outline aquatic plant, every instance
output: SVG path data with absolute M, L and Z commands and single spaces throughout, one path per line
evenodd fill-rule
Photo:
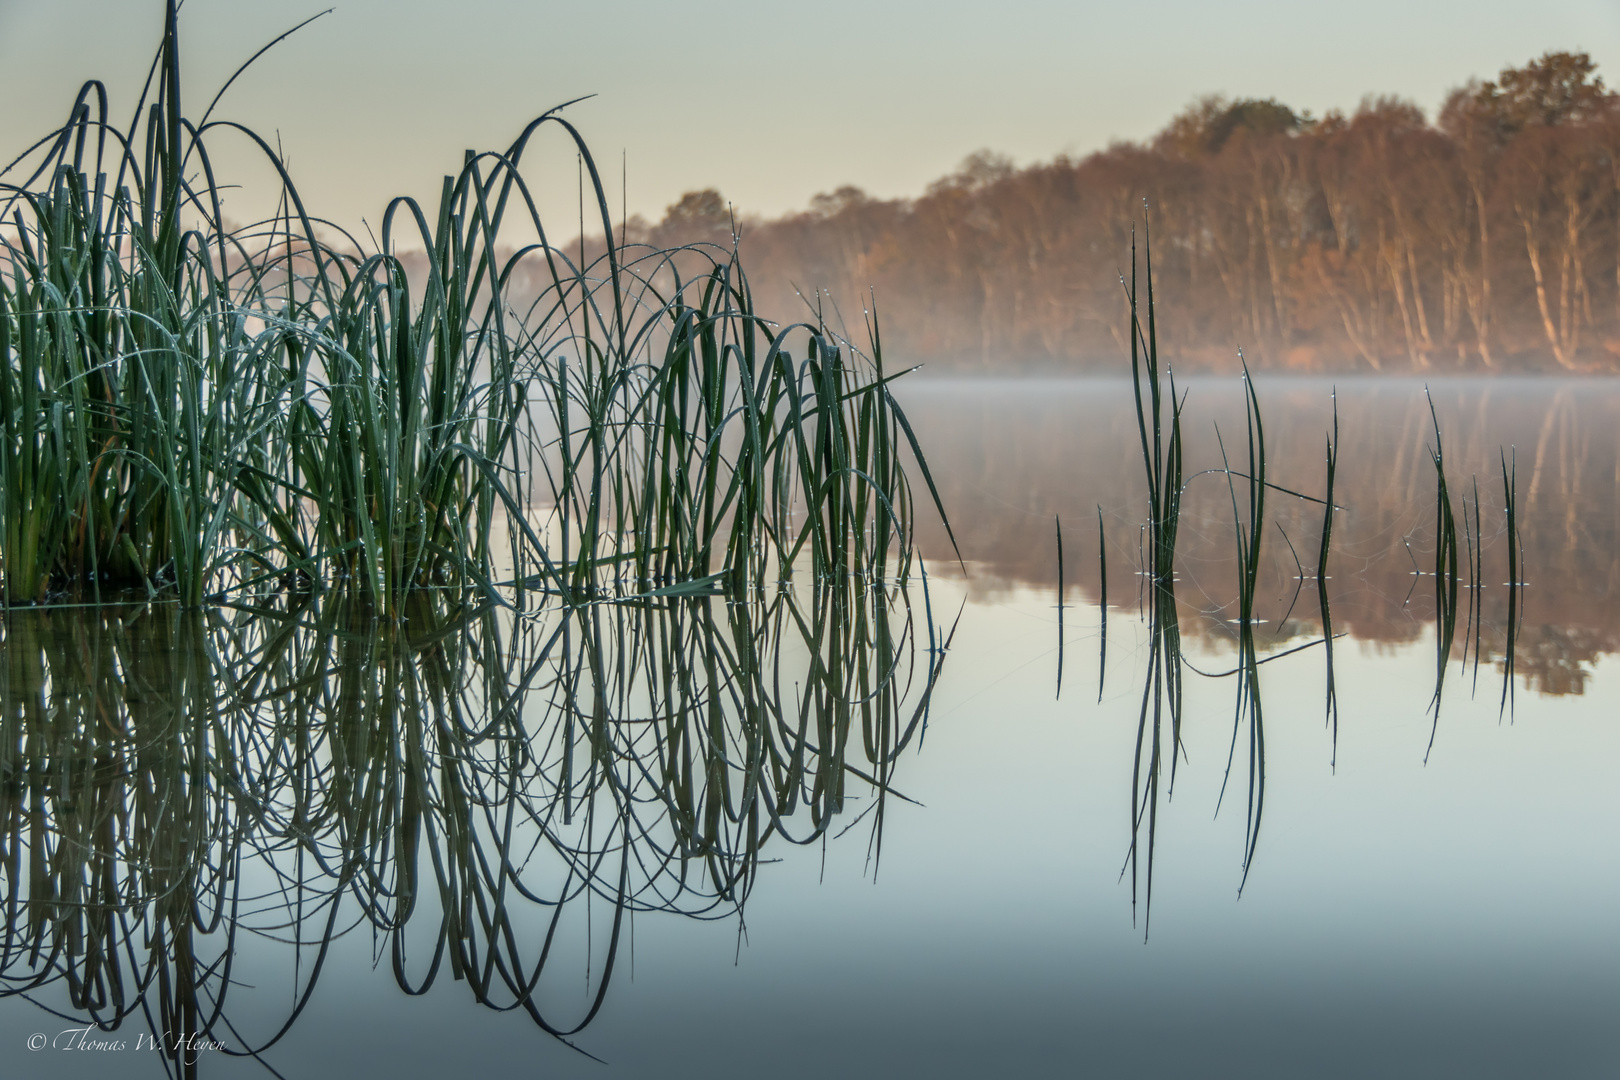
M 1181 426 L 1185 398 L 1177 394 L 1172 374 L 1159 358 L 1150 251 L 1145 258 L 1146 312 L 1138 305 L 1136 252 L 1133 238 L 1130 281 L 1122 276 L 1130 325 L 1133 390 L 1148 499 L 1148 519 L 1140 529 L 1142 598 L 1149 642 L 1133 764 L 1131 843 L 1122 874 L 1131 873 L 1133 912 L 1140 897 L 1147 912 L 1151 910 L 1153 859 L 1164 756 L 1169 753 L 1169 786 L 1173 788 L 1182 742 L 1184 668 L 1206 677 L 1238 677 L 1232 740 L 1215 811 L 1222 805 L 1246 726 L 1246 807 L 1240 893 L 1258 849 L 1266 792 L 1266 741 L 1259 668 L 1265 664 L 1314 645 L 1317 641 L 1263 656 L 1255 631 L 1268 491 L 1324 507 L 1316 572 L 1327 659 L 1327 720 L 1337 746 L 1337 704 L 1332 651 L 1333 634 L 1326 573 L 1336 506 L 1333 500 L 1339 435 L 1336 398 L 1333 425 L 1327 440 L 1326 492 L 1320 499 L 1268 480 L 1265 429 L 1256 388 L 1241 354 L 1246 435 L 1244 461 L 1236 468 L 1216 427 L 1221 466 L 1184 477 Z M 1234 625 L 1238 663 L 1229 671 L 1205 672 L 1187 662 L 1182 653 L 1177 591 L 1176 544 L 1184 495 L 1190 482 L 1204 475 L 1224 475 L 1232 508 L 1238 576 Z M 1102 660 L 1106 659 L 1106 542 L 1098 558 L 1103 577 Z M 1283 532 L 1297 570 L 1295 601 L 1307 577 L 1293 544 Z
M 1472 642 L 1474 654 L 1473 678 L 1470 692 L 1477 692 L 1478 669 L 1482 644 L 1480 631 L 1483 617 L 1483 535 L 1480 524 L 1480 501 L 1477 476 L 1472 476 L 1472 503 L 1467 494 L 1463 495 L 1461 516 L 1464 540 L 1464 557 L 1467 569 L 1467 584 L 1468 607 L 1464 617 L 1464 639 L 1461 654 L 1463 669 L 1467 669 L 1469 649 Z M 1473 517 L 1468 516 L 1471 505 Z
M 1217 428 L 1217 436 L 1232 503 L 1239 572 L 1237 634 L 1238 656 L 1238 691 L 1235 708 L 1232 741 L 1217 807 L 1223 801 L 1242 727 L 1247 720 L 1248 781 L 1242 882 L 1247 882 L 1263 819 L 1266 770 L 1264 723 L 1259 675 L 1260 658 L 1254 632 L 1256 591 L 1258 586 L 1266 486 L 1266 449 L 1258 399 L 1245 362 L 1243 372 L 1246 429 L 1247 470 L 1244 476 L 1248 516 L 1240 513 L 1235 477 Z
M 1167 733 L 1172 787 L 1181 739 L 1182 705 L 1182 666 L 1179 619 L 1175 591 L 1175 552 L 1183 488 L 1181 416 L 1182 399 L 1177 396 L 1173 375 L 1159 360 L 1149 233 L 1145 233 L 1146 322 L 1138 302 L 1136 248 L 1133 234 L 1130 278 L 1126 290 L 1129 318 L 1132 377 L 1149 510 L 1144 532 L 1147 556 L 1142 568 L 1146 588 L 1150 646 L 1134 752 L 1131 805 L 1132 835 L 1126 866 L 1131 875 L 1133 917 L 1136 910 L 1140 878 L 1144 933 L 1149 929 L 1158 807 Z
M 1064 590 L 1063 555 L 1061 517 L 1054 515 L 1056 535 L 1057 567 L 1057 609 L 1058 651 L 1056 697 L 1061 697 L 1064 651 L 1064 632 L 1063 628 Z
M 1429 452 L 1436 474 L 1436 538 L 1434 572 L 1436 627 L 1436 669 L 1435 688 L 1431 701 L 1434 719 L 1425 760 L 1432 749 L 1437 730 L 1445 678 L 1453 647 L 1457 620 L 1459 576 L 1456 520 L 1445 472 L 1441 433 L 1431 395 L 1429 402 L 1434 435 L 1434 445 Z
M 1503 660 L 1503 688 L 1499 716 L 1503 711 L 1511 712 L 1514 705 L 1514 684 L 1516 649 L 1522 617 L 1522 538 L 1520 532 L 1517 507 L 1516 470 L 1516 447 L 1511 455 L 1503 451 L 1501 458 L 1504 498 L 1505 523 L 1508 545 L 1508 603 Z
M 1099 547 L 1099 664 L 1098 703 L 1102 701 L 1105 686 L 1107 655 L 1108 582 L 1107 563 L 1107 542 L 1101 506 L 1097 506 Z
M 1327 572 L 1335 510 L 1334 487 L 1339 439 L 1337 396 L 1334 390 L 1332 431 L 1326 438 L 1326 471 L 1322 526 L 1320 532 L 1316 576 L 1319 609 L 1322 621 L 1323 634 L 1322 638 L 1325 654 L 1325 695 L 1326 721 L 1332 732 L 1332 764 L 1335 769 L 1338 737 L 1338 711 L 1333 652 L 1333 634 Z
M 571 259 L 546 231 L 522 175 L 526 152 L 542 128 L 558 128 L 573 147 L 603 236 L 614 233 L 601 177 L 581 134 L 555 108 L 532 121 L 503 153 L 469 153 L 430 211 L 407 197 L 389 204 L 373 249 L 310 213 L 274 147 L 242 125 L 212 117 L 219 96 L 195 123 L 182 111 L 178 5 L 170 0 L 152 78 L 127 130 L 110 123 L 105 86 L 87 83 L 65 123 L 11 166 L 27 176 L 0 186 L 0 397 L 0 599 L 12 605 L 136 586 L 193 605 L 260 588 L 345 587 L 397 617 L 409 591 L 434 586 L 490 595 L 499 578 L 576 601 L 685 584 L 760 584 L 807 565 L 818 576 L 906 577 L 912 570 L 913 495 L 903 453 L 911 453 L 937 510 L 940 500 L 885 369 L 875 304 L 867 317 L 868 355 L 818 317 L 782 327 L 758 314 L 734 247 L 661 251 L 610 244 L 598 260 Z M 241 137 L 263 154 L 282 184 L 277 216 L 246 226 L 227 225 L 207 144 L 219 136 Z M 405 269 L 416 248 L 426 252 L 425 273 Z

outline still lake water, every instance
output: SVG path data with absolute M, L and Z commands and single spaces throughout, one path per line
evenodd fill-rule
M 288 1030 L 263 1060 L 284 1076 L 1610 1076 L 1620 1069 L 1620 382 L 1495 381 L 1436 383 L 1434 401 L 1454 497 L 1477 476 L 1484 583 L 1478 668 L 1455 647 L 1437 720 L 1432 422 L 1419 382 L 1343 382 L 1331 581 L 1339 723 L 1336 743 L 1326 723 L 1324 652 L 1313 581 L 1321 507 L 1278 493 L 1268 496 L 1257 632 L 1264 654 L 1307 646 L 1260 667 L 1265 710 L 1265 811 L 1250 872 L 1243 881 L 1245 766 L 1242 746 L 1222 803 L 1235 717 L 1233 503 L 1222 473 L 1189 478 L 1179 547 L 1182 646 L 1190 666 L 1175 790 L 1157 808 L 1152 909 L 1132 906 L 1132 775 L 1149 642 L 1140 614 L 1139 527 L 1147 515 L 1134 408 L 1127 384 L 1103 381 L 910 380 L 899 386 L 951 517 L 968 574 L 955 566 L 941 529 L 926 528 L 927 606 L 859 609 L 897 641 L 909 676 L 885 699 L 857 676 L 840 685 L 859 699 L 845 760 L 870 777 L 871 738 L 892 793 L 881 802 L 863 775 L 804 767 L 815 809 L 777 807 L 803 846 L 769 836 L 755 854 L 748 822 L 703 826 L 706 791 L 737 802 L 746 753 L 709 727 L 708 782 L 648 764 L 682 757 L 647 731 L 646 717 L 696 704 L 697 726 L 722 726 L 759 698 L 793 721 L 828 705 L 815 689 L 851 649 L 811 596 L 759 617 L 700 602 L 712 610 L 707 632 L 673 616 L 514 635 L 508 626 L 443 647 L 372 641 L 338 619 L 331 627 L 127 612 L 101 618 L 13 613 L 6 623 L 2 718 L 28 737 L 7 736 L 1 1034 L 6 1076 L 163 1075 L 159 1054 L 137 1048 L 189 970 L 205 1020 L 225 973 L 207 970 L 236 922 L 225 1022 L 213 1036 L 231 1048 Z M 1321 493 L 1333 387 L 1323 380 L 1260 379 L 1271 482 L 1301 493 Z M 30 986 L 110 941 L 132 1014 L 102 1039 L 123 1049 L 28 1049 L 36 1032 L 59 1044 L 81 1014 L 65 979 Z M 1238 380 L 1193 381 L 1185 410 L 1187 474 L 1219 467 L 1218 423 L 1229 454 L 1243 441 Z M 601 1008 L 572 1041 L 604 1066 L 546 1036 L 522 1009 L 498 1013 L 475 1002 L 450 955 L 472 956 L 499 1005 L 500 972 L 531 971 L 555 926 L 534 1002 L 550 1023 L 569 1028 Z M 1515 453 L 1526 581 L 1512 711 L 1502 715 L 1508 543 L 1499 450 Z M 533 739 L 534 768 L 519 781 L 513 739 L 470 740 L 490 706 Z M 956 626 L 929 703 L 926 730 L 908 727 L 929 679 L 928 628 Z M 700 683 L 704 655 L 752 656 L 750 681 Z M 1062 516 L 1066 593 L 1061 697 L 1054 516 Z M 206 1049 L 201 1074 L 270 1075 L 261 1065 Z M 1109 574 L 1106 664 L 1100 658 L 1099 512 Z M 118 741 L 124 724 L 177 732 L 140 753 Z M 598 761 L 613 781 L 587 791 L 560 775 Z M 748 889 L 741 921 L 702 865 Z M 631 718 L 599 746 L 583 733 L 593 715 Z M 101 935 L 62 897 L 97 898 Z M 655 654 L 699 682 L 659 684 Z M 327 743 L 298 750 L 294 729 L 327 729 Z M 183 938 L 198 960 L 154 963 Z M 564 819 L 554 800 L 562 787 L 581 793 Z M 800 741 L 810 759 L 832 752 L 812 734 Z M 654 639 L 686 644 L 625 659 Z M 444 951 L 431 988 L 408 997 Z

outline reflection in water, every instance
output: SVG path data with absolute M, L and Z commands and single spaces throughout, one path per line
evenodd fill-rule
M 1150 918 L 1165 728 L 1169 724 L 1170 793 L 1182 748 L 1183 669 L 1207 675 L 1183 656 L 1177 575 L 1185 566 L 1193 589 L 1209 605 L 1188 611 L 1205 637 L 1229 642 L 1234 653 L 1236 693 L 1231 740 L 1216 810 L 1225 802 L 1241 740 L 1246 787 L 1241 893 L 1252 869 L 1264 817 L 1267 780 L 1267 752 L 1260 666 L 1312 644 L 1323 644 L 1326 670 L 1325 712 L 1337 762 L 1337 698 L 1333 666 L 1333 589 L 1327 569 L 1340 493 L 1334 489 L 1341 446 L 1338 393 L 1329 392 L 1332 425 L 1325 435 L 1326 490 L 1320 498 L 1273 481 L 1259 394 L 1245 371 L 1241 384 L 1243 457 L 1230 456 L 1217 419 L 1211 426 L 1220 467 L 1184 472 L 1185 395 L 1178 395 L 1173 380 L 1157 369 L 1155 352 L 1133 349 L 1131 395 L 1125 414 L 1135 416 L 1147 497 L 1146 518 L 1138 527 L 1140 576 L 1148 590 L 1144 609 L 1147 649 L 1132 782 L 1131 841 L 1126 863 L 1135 910 L 1139 879 L 1146 876 L 1144 931 Z M 1424 531 L 1415 521 L 1400 532 L 1398 544 L 1412 562 L 1411 584 L 1399 607 L 1407 611 L 1424 575 L 1431 579 L 1436 662 L 1426 763 L 1439 729 L 1446 679 L 1456 654 L 1461 592 L 1468 600 L 1460 652 L 1465 673 L 1470 643 L 1475 654 L 1475 685 L 1484 638 L 1486 541 L 1476 476 L 1461 501 L 1461 540 L 1438 408 L 1426 387 L 1421 398 L 1431 424 L 1426 454 L 1433 467 L 1433 518 Z M 1511 700 L 1520 609 L 1519 533 L 1515 474 L 1501 449 L 1503 527 L 1507 550 L 1506 619 L 1495 620 L 1502 629 L 1503 710 Z M 1318 504 L 1324 509 L 1317 535 L 1316 597 L 1321 635 L 1303 646 L 1287 648 L 1288 639 L 1306 632 L 1291 619 L 1308 578 L 1290 533 L 1309 528 L 1301 504 Z M 1215 515 L 1191 493 L 1204 476 L 1224 477 L 1234 538 L 1224 558 L 1216 545 Z M 1268 490 L 1296 501 L 1275 520 L 1288 556 L 1273 558 L 1263 579 L 1262 550 L 1271 520 L 1267 515 Z M 1107 526 L 1103 521 L 1098 552 L 1099 648 L 1106 657 Z M 1061 526 L 1058 530 L 1058 686 L 1061 693 L 1064 585 Z M 1193 522 L 1199 558 L 1184 560 L 1176 545 L 1185 518 Z M 1210 569 L 1236 562 L 1235 591 L 1221 592 Z M 1431 549 L 1434 570 L 1425 574 L 1412 551 L 1414 538 Z M 1121 466 L 1135 453 L 1129 440 L 1104 447 Z M 999 489 L 1003 494 L 1040 489 L 1040 479 Z M 1258 604 L 1263 586 L 1272 602 L 1272 618 L 1264 618 Z M 1107 401 L 1113 388 L 1094 385 L 1084 389 Z M 1357 535 L 1368 567 L 1373 539 Z M 963 531 L 968 556 L 977 558 L 973 534 Z M 1125 469 L 1092 468 L 1085 473 L 1117 475 Z M 962 520 L 976 523 L 994 515 L 969 513 Z M 1466 584 L 1459 560 L 1466 545 Z M 1277 626 L 1261 640 L 1265 623 Z M 1475 446 L 1485 436 L 1471 431 Z M 1011 396 L 1022 388 L 1000 387 Z
M 1436 668 L 1435 687 L 1430 706 L 1433 714 L 1429 746 L 1424 758 L 1431 751 L 1438 729 L 1446 675 L 1450 666 L 1456 629 L 1460 578 L 1456 517 L 1446 475 L 1441 428 L 1435 412 L 1432 397 L 1426 392 L 1433 426 L 1433 445 L 1427 448 L 1435 471 L 1434 581 L 1434 606 L 1436 629 Z M 1463 653 L 1466 660 L 1467 641 L 1465 637 Z
M 1520 595 L 1524 584 L 1520 557 L 1521 541 L 1517 508 L 1517 456 L 1515 448 L 1511 461 L 1504 455 L 1502 462 L 1508 556 L 1508 608 L 1506 628 L 1508 640 L 1504 658 L 1503 702 L 1499 712 L 1511 710 L 1513 703 L 1517 642 L 1522 630 L 1522 610 Z M 1477 670 L 1477 647 L 1476 643 L 1476 674 Z M 1476 489 L 1476 510 L 1478 502 Z
M 1221 794 L 1224 798 L 1241 732 L 1247 725 L 1247 794 L 1242 883 L 1246 883 L 1253 860 L 1264 812 L 1266 762 L 1263 711 L 1259 673 L 1260 651 L 1255 635 L 1256 611 L 1255 605 L 1262 545 L 1266 531 L 1265 500 L 1268 484 L 1264 430 L 1253 385 L 1246 368 L 1244 372 L 1246 445 L 1247 455 L 1243 475 L 1247 507 L 1246 517 L 1239 509 L 1236 480 L 1217 428 L 1216 435 L 1232 504 L 1237 559 L 1239 567 L 1236 629 L 1238 650 L 1237 679 L 1238 687 L 1232 738 Z M 1331 618 L 1324 610 L 1324 622 Z
M 1106 684 L 1107 650 L 1108 582 L 1107 557 L 1107 549 L 1102 511 L 1099 506 L 1097 510 L 1099 539 L 1099 653 L 1098 676 L 1098 704 L 1102 701 Z M 1060 605 L 1062 600 L 1063 587 L 1060 582 Z
M 0 867 L 7 917 L 0 967 L 5 989 L 110 1032 L 139 1012 L 146 1046 L 155 1038 L 180 1074 L 195 1075 L 201 1047 L 255 1057 L 275 1046 L 310 1003 L 335 937 L 362 932 L 405 992 L 419 995 L 447 975 L 492 1009 L 523 1009 L 541 1029 L 566 1040 L 598 1015 L 634 914 L 660 911 L 710 919 L 742 915 L 768 842 L 822 842 L 839 819 L 869 824 L 874 863 L 899 755 L 921 735 L 946 645 L 930 625 L 919 634 L 907 591 L 854 585 L 758 595 L 643 598 L 516 617 L 415 595 L 402 623 L 381 623 L 356 604 L 294 597 L 265 607 L 187 614 L 169 606 L 7 611 L 0 651 Z
M 1579 693 L 1596 657 L 1620 649 L 1620 387 L 1612 381 L 1453 380 L 1431 384 L 1437 419 L 1445 434 L 1446 472 L 1456 491 L 1480 477 L 1479 531 L 1473 535 L 1484 572 L 1477 611 L 1483 663 L 1505 667 L 1509 602 L 1523 599 L 1512 621 L 1522 626 L 1515 669 L 1526 685 L 1544 693 Z M 1141 564 L 1140 446 L 1130 384 L 1122 380 L 940 380 L 910 386 L 907 411 L 925 444 L 978 594 L 990 599 L 1017 586 L 1052 587 L 1051 549 L 1028 541 L 1034 523 L 1104 509 L 1110 564 Z M 1293 491 L 1316 493 L 1322 489 L 1324 435 L 1338 418 L 1331 580 L 1327 583 L 1335 629 L 1380 649 L 1418 640 L 1436 615 L 1431 590 L 1416 590 L 1406 543 L 1423 563 L 1431 563 L 1436 547 L 1435 477 L 1427 452 L 1434 426 L 1421 382 L 1369 379 L 1335 387 L 1327 381 L 1270 377 L 1256 386 L 1265 420 L 1271 482 Z M 1197 640 L 1232 643 L 1237 607 L 1229 493 L 1219 475 L 1189 478 L 1183 502 L 1177 561 L 1184 631 Z M 1196 380 L 1188 386 L 1183 426 L 1189 475 L 1220 460 L 1213 425 L 1241 431 L 1243 408 L 1241 380 Z M 1261 566 L 1256 600 L 1271 642 L 1320 631 L 1320 597 L 1307 594 L 1285 621 L 1298 572 L 1285 544 L 1274 544 Z M 1283 499 L 1271 517 L 1300 552 L 1320 541 L 1323 523 L 1318 504 Z M 1505 498 L 1494 482 L 1503 449 L 1526 465 L 1518 474 L 1516 560 L 1529 569 L 1510 574 Z M 950 552 L 939 529 L 926 521 L 918 528 L 925 552 Z M 1070 544 L 1069 565 L 1096 565 L 1088 545 Z M 1096 599 L 1097 586 L 1069 575 L 1069 585 Z M 1528 580 L 1523 596 L 1512 596 L 1506 582 Z
M 6 612 L 0 650 L 0 892 L 8 917 L 0 964 L 4 989 L 89 1023 L 161 1037 L 178 1072 L 195 1074 L 199 1044 L 268 1057 L 310 1006 L 342 936 L 365 940 L 402 990 L 420 995 L 448 978 L 488 1007 L 521 1012 L 566 1041 L 599 1016 L 642 914 L 739 922 L 771 855 L 866 825 L 875 862 L 902 754 L 922 738 L 946 643 L 908 591 L 850 586 L 759 594 L 649 597 L 520 615 L 419 596 L 401 623 L 379 623 L 365 607 L 291 593 L 245 608 L 188 616 L 168 607 Z M 1109 725 L 1054 724 L 1036 744 L 1017 737 L 1026 728 L 965 725 L 973 763 L 950 789 L 967 805 L 943 849 L 956 861 L 998 782 L 1022 795 L 1105 787 L 1114 812 L 1132 789 L 1126 870 L 1142 883 L 1146 933 L 1156 850 L 1188 858 L 1157 818 L 1183 753 L 1182 694 L 1197 703 L 1203 652 L 1241 661 L 1208 667 L 1238 689 L 1233 747 L 1251 710 L 1243 875 L 1255 861 L 1265 789 L 1259 669 L 1294 650 L 1324 645 L 1327 726 L 1338 736 L 1332 640 L 1345 627 L 1377 651 L 1422 634 L 1433 597 L 1406 556 L 1461 565 L 1437 540 L 1434 463 L 1419 452 L 1438 418 L 1452 490 L 1469 490 L 1460 517 L 1470 585 L 1461 652 L 1507 666 L 1506 638 L 1524 609 L 1511 582 L 1534 578 L 1518 663 L 1543 693 L 1580 693 L 1592 657 L 1613 649 L 1614 546 L 1564 544 L 1569 500 L 1581 537 L 1620 537 L 1609 483 L 1620 484 L 1611 428 L 1581 426 L 1613 403 L 1536 388 L 1484 407 L 1490 386 L 1437 387 L 1434 417 L 1409 383 L 1343 390 L 1344 455 L 1327 384 L 1257 386 L 1268 456 L 1183 480 L 1173 437 L 1199 469 L 1221 458 L 1210 419 L 1244 418 L 1232 389 L 1197 383 L 1180 426 L 1167 406 L 1150 514 L 1165 527 L 1144 536 L 1140 438 L 1128 388 L 958 394 L 923 389 L 913 409 L 976 581 L 1052 583 L 1047 514 L 1099 512 L 1099 587 L 1137 558 L 1147 631 L 1119 740 L 1103 755 L 1061 753 L 1078 730 L 1106 738 Z M 1496 442 L 1529 446 L 1552 425 L 1519 500 L 1510 463 L 1499 502 L 1471 478 L 1496 466 Z M 1273 820 L 1302 821 L 1286 723 L 1273 723 Z M 1064 808 L 1018 819 L 1032 833 L 1022 852 L 1082 848 Z M 1290 838 L 1273 825 L 1244 905 L 1279 903 L 1273 871 Z M 1341 655 L 1345 692 L 1392 679 L 1353 651 Z M 1220 761 L 1207 752 L 1181 780 L 1195 800 Z M 1085 530 L 1070 531 L 1065 583 L 1087 559 Z M 965 420 L 985 397 L 1003 416 L 978 434 Z M 1121 818 L 1097 818 L 1113 845 L 1127 838 Z M 1000 844 L 974 849 L 972 869 L 994 864 Z M 1482 434 L 1472 424 L 1501 405 L 1506 420 Z M 1267 482 L 1311 497 L 1264 499 Z M 1003 874 L 1048 874 L 1057 858 Z M 1126 442 L 1107 441 L 1121 404 Z M 1365 770 L 1366 724 L 1353 725 Z M 1533 571 L 1519 572 L 1519 530 Z M 936 888 L 915 902 L 945 908 Z M 1315 821 L 1314 844 L 1337 818 Z M 954 422 L 962 444 L 936 434 Z M 1403 649 L 1422 679 L 1424 657 Z
M 1139 563 L 1141 580 L 1148 591 L 1146 610 L 1149 650 L 1136 736 L 1132 777 L 1131 836 L 1127 864 L 1131 876 L 1132 910 L 1136 915 L 1139 881 L 1146 876 L 1142 916 L 1145 937 L 1151 930 L 1153 871 L 1165 747 L 1165 727 L 1168 722 L 1170 769 L 1169 788 L 1173 791 L 1182 742 L 1183 671 L 1178 606 L 1176 597 L 1177 547 L 1184 491 L 1183 472 L 1182 405 L 1173 376 L 1159 367 L 1156 337 L 1144 333 L 1138 317 L 1134 256 L 1130 289 L 1132 390 L 1147 500 L 1147 517 L 1140 534 L 1146 555 Z M 1149 311 L 1153 305 L 1151 268 L 1147 273 Z M 1106 568 L 1101 558 L 1098 566 L 1105 576 Z
M 1339 727 L 1338 701 L 1334 670 L 1334 635 L 1329 596 L 1328 573 L 1334 518 L 1338 508 L 1335 501 L 1335 480 L 1339 439 L 1339 422 L 1336 389 L 1333 394 L 1332 431 L 1326 438 L 1325 457 L 1325 484 L 1323 498 L 1323 520 L 1321 525 L 1315 578 L 1322 629 L 1325 675 L 1325 715 L 1332 737 L 1332 765 L 1336 771 Z

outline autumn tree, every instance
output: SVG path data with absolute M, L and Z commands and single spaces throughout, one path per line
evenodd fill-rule
M 1582 326 L 1593 321 L 1587 266 L 1590 227 L 1603 210 L 1612 191 L 1601 138 L 1593 135 L 1614 108 L 1614 95 L 1607 91 L 1587 54 L 1550 52 L 1522 68 L 1510 68 L 1475 92 L 1476 103 L 1505 147 L 1500 167 L 1504 196 L 1523 235 L 1540 322 L 1554 357 L 1563 368 L 1576 368 Z
M 802 212 L 765 222 L 737 216 L 715 190 L 687 193 L 656 223 L 625 222 L 623 235 L 661 245 L 707 242 L 729 249 L 735 234 L 761 311 L 837 319 L 844 304 L 852 324 L 874 290 L 890 354 L 989 370 L 1036 364 L 1072 369 L 1114 364 L 1129 340 L 1120 279 L 1141 224 L 1151 220 L 1161 343 L 1179 367 L 1231 365 L 1238 345 L 1255 365 L 1426 371 L 1620 367 L 1620 107 L 1586 54 L 1554 52 L 1452 92 L 1432 123 L 1414 103 L 1375 95 L 1355 110 L 1314 119 L 1273 98 L 1200 97 L 1149 140 L 1023 166 L 988 151 L 976 152 L 914 199 L 879 199 L 851 185 L 817 195 Z

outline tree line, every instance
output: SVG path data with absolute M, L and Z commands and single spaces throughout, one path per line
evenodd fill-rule
M 858 329 L 869 295 L 878 303 L 885 349 L 895 360 L 927 359 L 964 369 L 1083 369 L 1116 365 L 1129 340 L 1121 275 L 1129 276 L 1132 242 L 1144 259 L 1150 241 L 1161 348 L 1179 365 L 1217 369 L 1235 364 L 1238 348 L 1252 365 L 1280 369 L 1451 372 L 1620 370 L 1620 104 L 1585 53 L 1553 52 L 1449 93 L 1434 122 L 1406 99 L 1370 96 L 1353 112 L 1314 117 L 1274 100 L 1202 98 L 1148 140 L 1017 168 L 1005 157 L 981 150 L 917 198 L 885 200 L 848 186 L 813 198 L 807 210 L 772 220 L 736 218 L 716 190 L 687 193 L 657 224 L 631 217 L 619 239 L 633 243 L 737 242 L 763 312 L 804 312 L 807 304 Z

